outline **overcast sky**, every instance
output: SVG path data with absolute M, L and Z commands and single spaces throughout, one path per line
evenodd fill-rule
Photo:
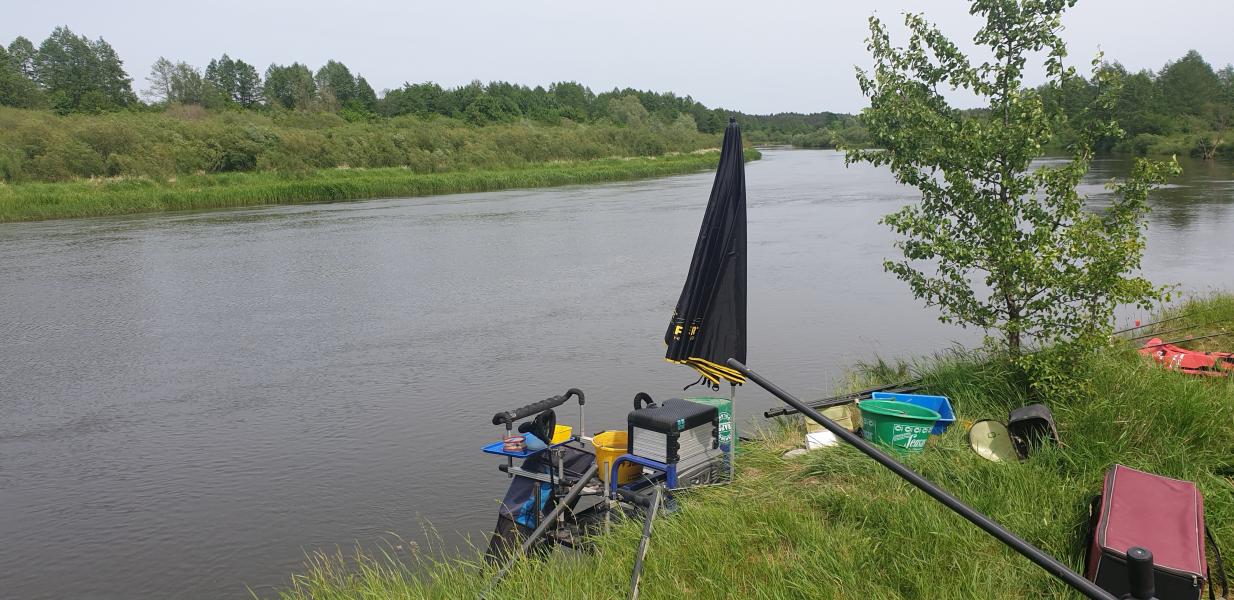
M 217 0 L 212 2 L 0 0 L 0 41 L 24 35 L 38 44 L 59 24 L 92 38 L 102 36 L 117 49 L 138 90 L 145 88 L 150 65 L 160 56 L 201 66 L 224 52 L 263 68 L 272 63 L 304 62 L 314 69 L 333 57 L 361 74 L 379 91 L 409 82 L 434 81 L 450 87 L 476 80 L 503 80 L 532 85 L 575 79 L 597 91 L 626 86 L 689 95 L 709 106 L 721 106 L 750 113 L 836 111 L 855 112 L 864 105 L 853 76 L 853 64 L 866 64 L 866 19 L 872 12 L 898 25 L 902 11 L 922 11 L 955 39 L 969 40 L 978 25 L 961 0 L 813 2 L 748 1 L 739 3 L 624 0 L 620 2 L 527 0 L 453 1 L 298 0 L 294 2 Z M 1072 62 L 1085 67 L 1099 48 L 1131 69 L 1154 68 L 1195 48 L 1217 67 L 1234 60 L 1234 1 L 1082 0 L 1064 19 Z

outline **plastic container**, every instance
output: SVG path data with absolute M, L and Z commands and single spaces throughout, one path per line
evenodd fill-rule
M 563 443 L 568 440 L 569 440 L 572 435 L 572 427 L 568 425 L 557 424 L 555 426 L 550 445 L 555 445 Z
M 806 449 L 814 449 L 832 446 L 839 442 L 839 438 L 822 426 L 810 419 L 806 419 Z M 855 430 L 857 408 L 855 404 L 849 404 L 830 407 L 821 411 L 822 415 L 830 419 L 849 431 Z
M 930 432 L 934 435 L 942 435 L 956 420 L 953 409 L 948 398 L 944 396 L 876 392 L 872 394 L 872 399 L 881 400 L 891 400 L 908 403 L 924 407 L 939 413 L 940 417 Z
M 932 429 L 940 417 L 939 412 L 907 402 L 869 399 L 858 403 L 862 418 L 862 435 L 866 440 L 887 446 L 900 453 L 913 454 L 922 452 Z
M 628 443 L 628 433 L 624 431 L 605 431 L 595 435 L 592 440 L 595 450 L 596 462 L 599 466 L 599 476 L 607 484 L 614 460 L 627 453 Z M 642 467 L 637 464 L 626 462 L 618 467 L 617 481 L 618 485 L 630 483 L 636 480 L 642 471 Z
M 733 417 L 733 403 L 731 399 L 722 397 L 687 397 L 685 400 L 710 406 L 716 406 L 718 413 L 718 442 L 720 446 L 726 453 L 730 453 L 734 450 L 737 438 L 736 423 Z

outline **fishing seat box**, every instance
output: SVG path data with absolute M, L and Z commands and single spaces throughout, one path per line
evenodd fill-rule
M 721 455 L 718 438 L 718 407 L 673 398 L 661 404 L 631 411 L 628 415 L 628 454 L 668 465 L 675 465 L 678 472 L 682 473 L 709 462 Z
M 1094 527 L 1088 558 L 1087 577 L 1099 586 L 1117 597 L 1130 593 L 1126 553 L 1129 548 L 1139 546 L 1149 550 L 1153 556 L 1156 596 L 1160 600 L 1199 600 L 1207 572 L 1203 499 L 1194 483 L 1162 477 L 1116 464 L 1106 474 L 1103 491 L 1095 505 L 1099 507 L 1092 516 Z

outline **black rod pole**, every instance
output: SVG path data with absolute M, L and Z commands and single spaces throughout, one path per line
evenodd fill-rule
M 1157 325 L 1182 319 L 1190 316 L 1194 313 L 1185 313 L 1185 314 L 1174 317 L 1152 322 L 1121 330 L 1115 331 L 1110 335 L 1116 335 L 1154 326 Z
M 746 377 L 876 461 L 961 516 L 1010 547 L 1074 589 L 1088 597 L 1099 600 L 1118 600 L 1113 595 L 1076 573 L 1053 557 L 1025 541 L 984 515 L 978 512 L 856 435 L 815 411 L 794 396 L 755 372 L 739 361 L 730 358 L 727 363 Z
M 808 402 L 806 405 L 818 411 L 835 406 L 852 403 L 858 400 L 869 398 L 874 393 L 880 392 L 897 393 L 912 393 L 921 389 L 922 385 L 912 385 L 903 387 L 887 387 L 874 392 L 866 391 L 847 394 Z M 764 411 L 764 418 L 772 418 L 800 414 L 796 409 L 789 407 L 779 407 Z
M 1143 339 L 1195 329 L 1209 326 L 1222 322 L 1220 321 L 1211 321 L 1213 322 L 1200 323 L 1149 333 L 1131 337 L 1121 338 L 1128 341 Z
M 1195 341 L 1224 336 L 1234 334 L 1234 332 L 1222 332 L 1201 336 L 1162 342 L 1161 343 L 1142 346 L 1141 348 L 1146 348 L 1157 347 L 1165 345 L 1170 345 Z
M 854 392 L 847 393 L 806 403 L 814 409 L 823 408 L 837 404 L 842 404 L 865 395 L 877 392 L 883 392 L 897 390 L 917 389 L 922 380 L 914 379 L 897 383 L 888 384 Z M 792 408 L 779 407 L 764 411 L 765 418 L 797 414 L 798 411 Z

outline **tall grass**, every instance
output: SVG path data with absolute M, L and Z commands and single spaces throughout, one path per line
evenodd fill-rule
M 800 445 L 803 430 L 791 424 L 743 447 L 737 481 L 733 485 L 678 494 L 681 510 L 657 524 L 641 587 L 643 598 L 776 598 L 893 599 L 930 598 L 1077 598 L 1075 592 L 853 449 L 845 446 L 815 451 L 796 459 L 784 459 L 783 452 Z M 1163 475 L 1195 481 L 1204 493 L 1207 518 L 1221 547 L 1234 549 L 1234 380 L 1193 378 L 1161 369 L 1138 356 L 1129 345 L 1119 343 L 1092 359 L 1093 395 L 1049 398 L 1064 446 L 1040 450 L 1021 463 L 995 464 L 980 458 L 968 448 L 963 423 L 932 441 L 923 455 L 905 457 L 906 464 L 1005 526 L 1081 572 L 1089 502 L 1099 490 L 1105 471 L 1115 462 Z M 376 598 L 469 598 L 485 586 L 489 573 L 476 562 L 386 557 L 364 559 L 360 568 L 343 569 L 338 560 L 320 556 L 280 594 L 286 600 Z M 599 539 L 596 554 L 527 559 L 520 562 L 492 597 L 624 598 L 640 524 L 624 522 Z M 1027 401 L 1006 364 L 954 353 L 922 368 L 929 392 L 949 395 L 962 422 L 987 418 L 1005 420 L 1009 410 Z M 1223 296 L 1195 301 L 1192 306 L 1234 322 L 1234 298 Z M 774 378 L 773 365 L 763 371 Z
M 266 171 L 305 173 L 320 169 L 402 167 L 418 173 L 516 168 L 556 161 L 583 161 L 611 157 L 652 156 L 718 147 L 720 136 L 701 133 L 691 126 L 624 126 L 608 123 L 548 125 L 531 121 L 476 126 L 445 117 L 403 117 L 351 123 L 332 113 L 307 111 L 212 111 L 193 106 L 178 106 L 162 112 L 57 115 L 49 112 L 0 107 L 0 182 L 15 183 L 66 181 L 95 177 L 145 177 L 158 180 L 193 174 Z
M 165 182 L 142 178 L 0 185 L 0 222 L 96 216 L 179 210 L 414 196 L 551 186 L 647 178 L 694 172 L 716 167 L 718 151 L 665 156 L 550 163 L 518 168 L 472 170 L 443 173 L 416 173 L 403 168 L 321 170 L 307 175 L 291 176 L 265 172 L 182 176 Z

